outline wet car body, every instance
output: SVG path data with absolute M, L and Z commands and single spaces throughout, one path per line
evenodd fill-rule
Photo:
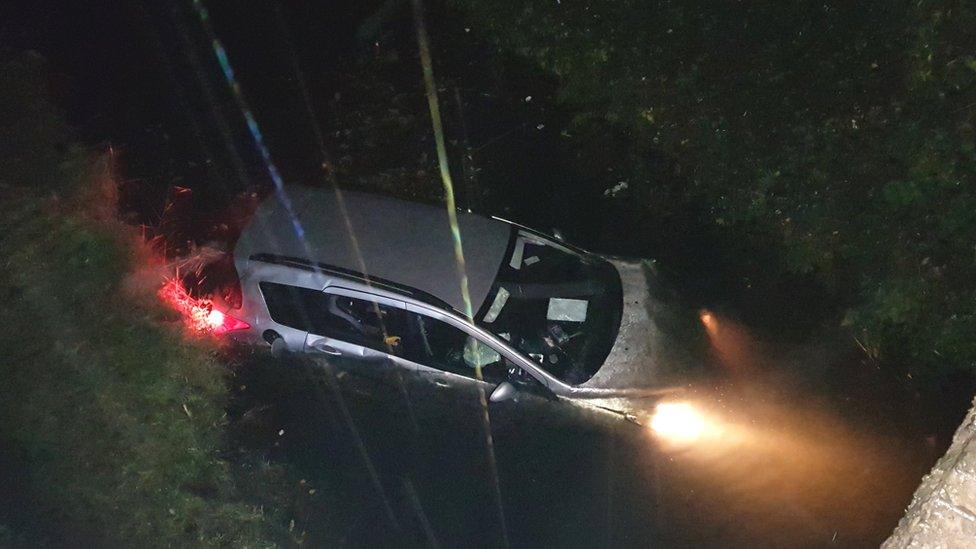
M 242 288 L 242 308 L 235 313 L 251 327 L 232 336 L 245 343 L 270 346 L 277 351 L 315 354 L 350 363 L 351 372 L 380 377 L 389 374 L 387 364 L 429 380 L 433 386 L 446 389 L 480 388 L 494 402 L 517 399 L 520 392 L 572 402 L 634 418 L 632 403 L 655 398 L 671 390 L 656 388 L 654 365 L 649 358 L 652 323 L 648 309 L 647 263 L 595 255 L 508 221 L 458 211 L 456 232 L 443 208 L 355 192 L 295 187 L 266 199 L 242 233 L 233 255 Z M 456 236 L 461 241 L 464 263 L 460 266 L 454 246 Z

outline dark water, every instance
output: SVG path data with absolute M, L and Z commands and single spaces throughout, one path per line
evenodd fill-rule
M 488 405 L 493 452 L 488 447 L 482 406 L 476 393 L 450 392 L 388 367 L 252 357 L 237 369 L 233 438 L 247 452 L 290 465 L 315 490 L 296 518 L 296 527 L 312 545 L 624 546 L 877 546 L 894 527 L 920 478 L 943 450 L 953 425 L 922 413 L 935 403 L 912 399 L 899 388 L 884 384 L 881 374 L 848 372 L 856 363 L 824 343 L 776 351 L 739 333 L 740 352 L 751 355 L 750 371 L 731 374 L 714 347 L 700 356 L 709 366 L 688 373 L 685 400 L 694 403 L 722 426 L 721 434 L 678 446 L 616 416 L 522 394 L 518 402 Z M 845 389 L 822 382 L 830 376 L 844 376 Z M 964 404 L 948 403 L 960 411 Z
M 406 377 L 402 386 L 391 371 L 382 382 L 367 382 L 350 375 L 332 376 L 324 364 L 294 364 L 287 374 L 251 371 L 243 377 L 267 375 L 275 379 L 250 379 L 265 389 L 274 384 L 281 391 L 262 419 L 274 434 L 285 429 L 272 453 L 298 466 L 322 495 L 300 526 L 308 529 L 310 542 L 344 542 L 352 545 L 395 544 L 420 545 L 438 543 L 448 546 L 466 544 L 493 546 L 526 544 L 592 545 L 627 539 L 653 528 L 653 513 L 644 506 L 627 511 L 632 477 L 621 473 L 629 468 L 615 461 L 636 459 L 636 455 L 616 430 L 623 425 L 600 418 L 589 418 L 568 406 L 523 397 L 520 402 L 491 407 L 491 430 L 498 473 L 495 485 L 478 398 L 474 393 L 447 393 Z M 369 476 L 373 467 L 379 484 Z M 497 504 L 500 493 L 504 519 Z

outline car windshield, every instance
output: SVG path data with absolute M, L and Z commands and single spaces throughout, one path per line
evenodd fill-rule
M 481 326 L 509 342 L 560 380 L 572 385 L 582 384 L 594 375 L 608 355 L 619 329 L 622 306 L 621 282 L 615 268 L 605 260 L 579 252 L 531 232 L 514 229 L 506 259 L 476 319 Z

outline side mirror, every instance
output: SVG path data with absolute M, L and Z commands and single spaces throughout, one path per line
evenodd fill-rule
M 516 388 L 511 382 L 506 381 L 499 384 L 492 392 L 489 398 L 490 402 L 502 402 L 514 399 L 518 392 Z

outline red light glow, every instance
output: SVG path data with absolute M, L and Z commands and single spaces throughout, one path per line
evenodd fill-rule
M 168 306 L 181 313 L 187 327 L 192 331 L 200 333 L 209 333 L 220 335 L 230 332 L 250 328 L 249 324 L 215 309 L 211 300 L 192 297 L 177 278 L 169 278 L 156 295 Z
M 206 323 L 209 328 L 214 329 L 218 328 L 224 324 L 225 316 L 221 311 L 215 309 L 210 311 L 206 318 Z

